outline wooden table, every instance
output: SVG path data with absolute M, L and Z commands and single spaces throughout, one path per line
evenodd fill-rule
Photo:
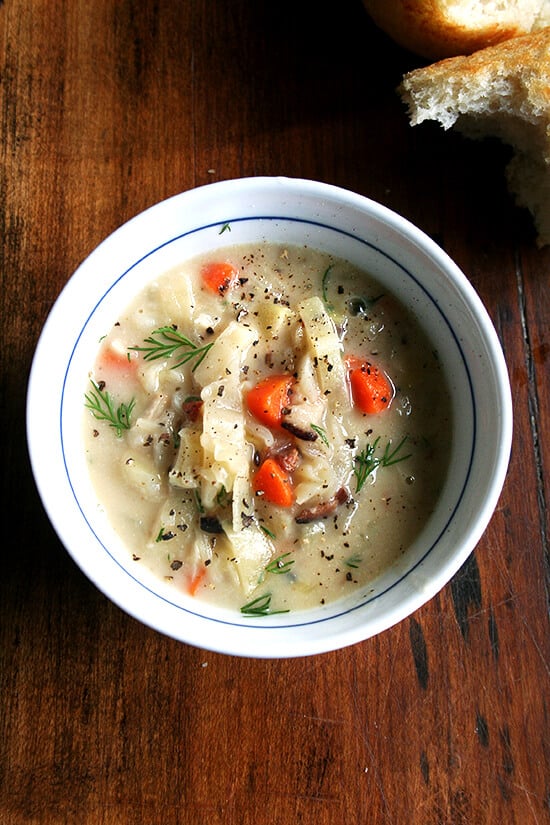
M 550 821 L 548 500 L 550 496 L 549 249 L 537 250 L 529 214 L 516 208 L 506 191 L 503 170 L 509 151 L 497 142 L 474 143 L 432 125 L 411 128 L 395 89 L 403 73 L 422 61 L 394 45 L 370 23 L 359 0 L 322 5 L 214 0 L 93 0 L 6 0 L 0 5 L 2 400 L 3 569 L 1 579 L 0 681 L 1 825 L 350 825 L 419 825 L 542 824 Z M 512 381 L 516 428 L 509 474 L 495 516 L 473 555 L 450 584 L 413 616 L 376 638 L 338 652 L 287 661 L 237 659 L 194 649 L 150 631 L 109 603 L 79 571 L 54 534 L 35 491 L 25 447 L 25 382 L 41 327 L 60 290 L 82 259 L 111 231 L 150 204 L 199 184 L 241 176 L 280 174 L 318 179 L 356 190 L 400 212 L 435 238 L 464 270 L 486 304 L 502 341 Z

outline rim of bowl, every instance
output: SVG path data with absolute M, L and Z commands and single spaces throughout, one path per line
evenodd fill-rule
M 390 209 L 366 197 L 334 185 L 299 178 L 253 177 L 216 182 L 191 189 L 154 204 L 116 229 L 87 256 L 67 282 L 50 311 L 38 341 L 29 376 L 27 399 L 27 437 L 32 471 L 43 506 L 62 543 L 86 576 L 111 600 L 130 615 L 163 634 L 204 649 L 233 655 L 267 658 L 302 656 L 335 650 L 374 636 L 410 615 L 433 596 L 451 579 L 477 545 L 495 510 L 507 473 L 512 437 L 512 408 L 510 383 L 502 349 L 490 317 L 470 281 L 446 253 L 419 228 Z M 51 367 L 51 350 L 61 358 L 68 371 L 77 342 L 62 342 L 57 326 L 83 292 L 93 301 L 100 297 L 90 285 L 89 274 L 111 257 L 113 272 L 126 272 L 147 256 L 128 253 L 124 241 L 142 232 L 147 237 L 152 226 L 160 247 L 168 241 L 163 227 L 166 217 L 189 209 L 190 202 L 197 217 L 208 203 L 230 203 L 233 196 L 249 198 L 252 204 L 264 197 L 276 197 L 280 221 L 291 217 L 281 213 L 286 199 L 303 198 L 339 209 L 350 208 L 376 222 L 379 232 L 397 232 L 412 250 L 430 259 L 474 318 L 485 347 L 484 358 L 491 371 L 498 408 L 497 420 L 492 430 L 493 446 L 486 487 L 465 535 L 436 571 L 406 593 L 402 601 L 383 616 L 359 616 L 355 622 L 341 621 L 341 614 L 318 620 L 331 623 L 331 630 L 323 635 L 314 620 L 288 624 L 281 621 L 255 624 L 220 622 L 216 619 L 185 609 L 185 623 L 174 623 L 173 606 L 158 603 L 162 596 L 151 591 L 146 596 L 129 593 L 127 573 L 111 563 L 98 565 L 75 544 L 75 536 L 87 521 L 75 496 L 69 503 L 59 495 L 59 486 L 52 483 L 52 461 L 61 485 L 68 472 L 63 455 L 62 399 L 54 391 L 44 396 L 46 367 Z M 41 423 L 56 424 L 56 437 L 49 431 L 47 440 L 41 436 Z M 193 225 L 204 227 L 198 216 Z M 361 231 L 356 228 L 354 237 L 361 238 Z M 374 248 L 383 241 L 372 239 Z M 262 630 L 271 630 L 266 639 Z

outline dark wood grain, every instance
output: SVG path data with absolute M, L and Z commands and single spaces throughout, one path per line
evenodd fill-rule
M 549 660 L 548 594 L 549 590 L 550 346 L 549 249 L 537 250 L 529 215 L 515 207 L 506 191 L 503 170 L 509 150 L 495 142 L 474 143 L 430 125 L 411 129 L 394 90 L 403 72 L 421 63 L 372 27 L 359 0 L 342 0 L 338 4 L 144 0 L 5 1 L 0 6 L 0 250 L 3 557 L 0 610 L 0 824 L 5 825 L 298 825 L 494 825 L 540 825 L 550 821 Z M 472 557 L 449 585 L 409 619 L 376 638 L 336 653 L 289 661 L 258 661 L 220 656 L 179 644 L 142 626 L 108 602 L 79 572 L 49 526 L 34 488 L 25 447 L 25 384 L 38 335 L 54 300 L 80 261 L 116 226 L 162 198 L 210 181 L 263 173 L 309 177 L 348 187 L 380 201 L 416 222 L 454 257 L 484 300 L 502 341 L 513 384 L 515 431 L 510 472 L 494 518 Z

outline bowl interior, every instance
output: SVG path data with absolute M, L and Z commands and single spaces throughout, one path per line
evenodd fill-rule
M 38 345 L 31 373 L 28 398 L 28 436 L 33 470 L 44 505 L 63 543 L 89 578 L 122 609 L 161 632 L 191 644 L 237 655 L 265 657 L 307 655 L 341 647 L 374 635 L 405 617 L 436 593 L 451 578 L 477 543 L 496 505 L 506 471 L 511 437 L 510 391 L 503 357 L 492 323 L 467 279 L 435 244 L 407 222 L 377 204 L 347 191 L 309 181 L 255 178 L 214 184 L 178 195 L 142 213 L 111 235 L 86 259 L 68 283 L 51 312 Z M 452 398 L 453 432 L 450 467 L 437 509 L 400 562 L 384 573 L 367 592 L 359 591 L 341 601 L 301 613 L 250 619 L 179 595 L 144 569 L 137 570 L 130 553 L 111 528 L 91 486 L 82 445 L 83 389 L 101 337 L 111 328 L 118 315 L 148 281 L 194 255 L 222 246 L 261 241 L 304 244 L 332 253 L 368 270 L 414 312 L 440 354 Z M 39 434 L 46 428 L 53 435 L 45 441 Z

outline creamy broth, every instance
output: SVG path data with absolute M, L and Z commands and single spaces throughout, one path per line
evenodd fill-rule
M 97 497 L 137 565 L 144 565 L 180 592 L 252 615 L 298 610 L 333 602 L 356 588 L 366 593 L 375 579 L 405 553 L 435 506 L 447 470 L 451 436 L 449 397 L 437 355 L 413 316 L 371 276 L 346 261 L 310 248 L 266 244 L 255 246 L 230 246 L 185 262 L 147 285 L 101 342 L 86 391 L 85 450 Z

